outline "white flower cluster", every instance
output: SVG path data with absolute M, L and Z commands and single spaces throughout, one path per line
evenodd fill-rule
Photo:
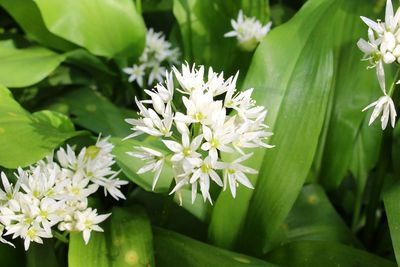
M 53 227 L 58 226 L 59 231 L 76 231 L 83 232 L 84 241 L 88 243 L 91 231 L 103 231 L 98 224 L 105 220 L 110 214 L 99 215 L 96 210 L 88 206 L 88 197 L 97 191 L 99 187 L 103 187 L 105 195 L 108 193 L 117 200 L 124 197 L 119 188 L 128 182 L 117 179 L 118 172 L 112 171 L 111 166 L 115 163 L 111 151 L 114 146 L 105 139 L 99 139 L 95 145 L 83 148 L 77 156 L 69 145 L 65 151 L 62 147 L 56 152 L 57 162 L 52 155 L 31 166 L 26 170 L 19 169 L 15 175 L 17 179 L 14 184 L 10 182 L 5 173 L 0 173 L 4 191 L 0 189 L 0 230 L 6 230 L 5 235 L 12 235 L 13 239 L 17 237 L 24 239 L 24 246 L 27 251 L 31 242 L 42 243 L 42 238 L 52 238 L 54 232 Z M 13 245 L 4 239 L 0 237 L 1 242 Z
M 145 84 L 149 86 L 153 85 L 155 81 L 162 82 L 166 71 L 166 68 L 178 63 L 179 52 L 178 48 L 171 49 L 171 43 L 165 40 L 165 35 L 161 32 L 155 32 L 151 27 L 146 34 L 146 45 L 144 50 L 139 59 L 139 63 L 135 64 L 131 67 L 127 67 L 122 70 L 129 75 L 128 82 L 135 82 L 141 87 L 145 86 Z
M 240 9 L 237 20 L 231 20 L 231 24 L 233 28 L 233 31 L 228 32 L 224 34 L 224 37 L 237 37 L 239 47 L 246 51 L 251 51 L 255 49 L 258 44 L 270 30 L 272 25 L 272 21 L 263 26 L 260 21 L 259 21 L 254 17 L 247 17 L 243 15 L 243 11 Z
M 386 90 L 384 64 L 400 63 L 400 27 L 399 23 L 400 19 L 400 7 L 394 15 L 393 6 L 391 0 L 387 0 L 386 7 L 385 21 L 383 22 L 379 20 L 377 22 L 365 17 L 361 17 L 361 18 L 369 28 L 368 31 L 368 41 L 360 39 L 357 44 L 360 49 L 365 53 L 364 58 L 370 62 L 370 68 L 376 68 L 377 77 L 381 88 L 384 95 L 377 100 L 362 110 L 364 111 L 374 106 L 374 110 L 370 118 L 369 124 L 373 123 L 382 112 L 381 123 L 382 130 L 386 128 L 390 118 L 391 124 L 393 128 L 395 125 L 397 115 L 393 101 L 391 97 L 393 92 L 394 83 L 388 93 Z
M 143 146 L 137 147 L 130 155 L 144 160 L 147 164 L 138 171 L 139 174 L 150 171 L 154 173 L 153 190 L 166 161 L 171 162 L 176 184 L 171 193 L 178 193 L 181 188 L 187 185 L 191 185 L 192 195 L 192 203 L 195 199 L 199 187 L 204 200 L 212 202 L 209 190 L 211 181 L 225 189 L 228 185 L 234 198 L 236 194 L 236 187 L 241 184 L 249 188 L 254 188 L 246 175 L 256 173 L 254 169 L 242 165 L 243 162 L 251 157 L 253 153 L 246 153 L 244 149 L 260 147 L 273 147 L 265 143 L 265 139 L 273 134 L 267 130 L 264 120 L 267 112 L 263 106 L 257 106 L 251 97 L 253 89 L 242 91 L 236 91 L 236 82 L 238 74 L 225 80 L 222 74 L 215 73 L 211 67 L 208 72 L 207 82 L 204 78 L 204 67 L 197 68 L 183 65 L 180 73 L 175 67 L 172 72 L 166 74 L 166 84 L 158 84 L 152 91 L 145 90 L 152 100 L 136 101 L 139 111 L 139 118 L 125 120 L 132 125 L 133 134 L 126 138 L 130 138 L 145 134 L 161 138 L 168 152 L 163 152 Z M 230 160 L 221 157 L 221 153 L 231 153 Z M 175 75 L 180 87 L 175 90 L 173 80 Z M 182 108 L 176 110 L 175 105 Z

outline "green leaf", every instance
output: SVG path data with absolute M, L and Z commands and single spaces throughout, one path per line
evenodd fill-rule
M 39 10 L 35 3 L 31 0 L 0 0 L 0 4 L 16 21 L 26 33 L 29 37 L 45 46 L 55 49 L 65 51 L 71 50 L 77 46 L 51 33 L 46 27 L 44 23 Z
M 148 218 L 143 209 L 136 207 L 129 209 L 113 208 L 110 226 L 111 242 L 110 252 L 111 258 L 111 266 L 120 267 L 127 266 L 125 267 L 134 266 L 140 267 L 143 266 L 155 266 L 154 262 L 152 232 Z
M 90 237 L 89 243 L 86 245 L 83 240 L 82 233 L 70 233 L 69 247 L 68 252 L 68 266 L 71 267 L 110 267 L 108 249 L 107 251 L 106 237 L 105 233 L 103 233 L 92 231 Z
M 273 267 L 274 265 L 258 259 L 212 246 L 189 238 L 179 234 L 159 228 L 153 229 L 154 235 L 156 262 L 157 266 L 179 266 L 192 267 L 215 266 L 221 267 L 258 266 Z
M 137 206 L 132 208 L 113 208 L 109 224 L 104 224 L 100 226 L 105 230 L 101 233 L 92 231 L 89 242 L 86 246 L 83 240 L 82 233 L 71 233 L 70 236 L 68 258 L 68 267 L 97 267 L 154 266 L 154 262 L 152 236 L 151 228 L 147 217 L 144 211 Z
M 395 183 L 385 188 L 383 195 L 384 204 L 389 226 L 391 239 L 392 239 L 393 248 L 396 258 L 397 263 L 400 264 L 400 182 L 395 182 Z
M 370 103 L 378 99 L 381 93 L 375 74 L 375 70 L 367 70 L 367 62 L 361 61 L 362 53 L 355 44 L 356 44 L 359 38 L 367 36 L 367 26 L 359 19 L 359 15 L 367 16 L 372 13 L 374 2 L 356 1 L 348 1 L 345 12 L 348 13 L 351 9 L 351 15 L 344 16 L 342 20 L 338 20 L 335 29 L 341 28 L 336 38 L 338 53 L 338 64 L 336 76 L 333 107 L 326 139 L 324 146 L 324 150 L 320 174 L 322 178 L 321 181 L 327 189 L 331 190 L 338 187 L 346 174 L 353 157 L 353 151 L 358 151 L 362 145 L 366 150 L 372 150 L 379 145 L 382 131 L 378 131 L 368 127 L 367 122 L 363 122 L 364 118 L 369 116 L 372 111 L 365 113 L 360 111 Z M 359 171 L 366 172 L 374 165 L 374 159 L 367 159 L 369 157 L 375 157 L 376 153 L 368 153 L 360 156 L 367 158 L 365 160 L 373 161 L 367 166 L 361 166 Z M 363 137 L 361 133 L 363 128 L 366 128 L 373 133 L 373 138 L 369 138 L 368 142 L 362 141 Z M 358 179 L 365 179 L 356 175 Z
M 92 53 L 96 55 L 108 57 L 124 56 L 128 55 L 134 57 L 139 56 L 144 48 L 145 26 L 142 18 L 136 11 L 133 1 L 129 0 L 84 0 L 76 1 L 50 0 L 35 0 L 40 10 L 46 26 L 53 33 L 67 40 L 86 48 Z
M 0 106 L 0 165 L 12 169 L 29 165 L 41 159 L 50 153 L 54 149 L 66 140 L 81 133 L 73 130 L 73 127 L 68 118 L 61 114 L 49 111 L 43 111 L 31 114 L 24 110 L 12 97 L 11 93 L 4 87 L 0 86 L 0 98 L 2 102 Z
M 269 253 L 265 258 L 269 261 L 283 266 L 298 267 L 314 267 L 318 266 L 331 267 L 362 267 L 396 267 L 394 263 L 369 253 L 358 249 L 332 242 L 316 241 L 302 241 L 290 243 Z
M 88 88 L 82 88 L 68 92 L 64 95 L 54 104 L 49 107 L 50 108 L 70 115 L 74 123 L 97 133 L 100 133 L 105 136 L 110 135 L 118 137 L 126 137 L 131 133 L 129 124 L 125 122 L 126 116 L 126 112 L 116 106 L 98 92 L 95 91 Z M 134 116 L 135 114 L 132 110 L 131 115 Z
M 149 172 L 142 174 L 137 174 L 138 170 L 145 165 L 145 162 L 137 158 L 131 156 L 126 153 L 128 152 L 132 152 L 136 146 L 144 146 L 162 152 L 164 150 L 154 146 L 155 140 L 149 141 L 150 142 L 136 140 L 132 139 L 127 140 L 123 140 L 118 138 L 111 138 L 110 140 L 115 146 L 113 153 L 116 158 L 116 162 L 122 170 L 125 175 L 131 180 L 138 185 L 144 189 L 148 191 L 152 191 L 152 186 L 154 174 L 153 172 Z M 164 193 L 169 192 L 171 182 L 173 178 L 172 171 L 172 167 L 167 163 L 165 163 L 159 179 L 155 188 L 154 192 Z
M 322 187 L 315 184 L 304 186 L 290 213 L 282 226 L 286 235 L 283 241 L 285 243 L 302 240 L 315 240 L 339 242 L 354 245 L 360 245 L 360 242 L 355 238 L 353 234 L 331 204 Z
M 244 84 L 243 88 L 255 88 L 254 95 L 258 105 L 263 105 L 268 109 L 267 124 L 271 126 L 274 134 L 269 143 L 276 144 L 276 148 L 265 150 L 258 150 L 253 157 L 250 166 L 259 170 L 258 179 L 251 177 L 255 188 L 254 192 L 240 187 L 234 201 L 227 192 L 222 192 L 216 203 L 213 213 L 210 228 L 211 240 L 221 246 L 232 248 L 237 241 L 243 250 L 258 254 L 273 247 L 274 234 L 289 212 L 298 195 L 311 167 L 326 114 L 332 81 L 333 71 L 333 55 L 329 39 L 321 42 L 320 37 L 325 35 L 326 26 L 332 27 L 332 18 L 325 16 L 338 8 L 332 1 L 309 1 L 290 22 L 276 28 L 269 33 L 256 51 Z M 236 240 L 241 231 L 243 239 Z M 290 41 L 282 42 L 289 37 Z M 298 32 L 302 34 L 292 34 Z
M 23 49 L 17 49 L 12 47 L 0 45 L 0 58 L 2 59 L 0 62 L 0 83 L 8 87 L 25 87 L 37 83 L 45 78 L 54 71 L 65 58 L 65 56 L 57 54 L 47 49 L 40 47 L 35 47 Z

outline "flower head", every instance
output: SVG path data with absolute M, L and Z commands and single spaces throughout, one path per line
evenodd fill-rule
M 120 180 L 116 177 L 119 173 L 110 169 L 114 162 L 114 157 L 111 153 L 113 146 L 107 139 L 99 137 L 95 145 L 84 147 L 77 155 L 71 146 L 67 146 L 66 150 L 61 147 L 56 153 L 56 159 L 51 155 L 24 170 L 19 168 L 15 175 L 17 180 L 14 186 L 4 172 L 0 174 L 4 190 L 0 189 L 0 242 L 12 245 L 2 237 L 4 229 L 6 231 L 4 235 L 12 235 L 12 238 L 21 237 L 24 241 L 24 246 L 27 251 L 31 242 L 42 243 L 44 238 L 51 238 L 53 234 L 53 227 L 57 226 L 60 231 L 82 231 L 86 244 L 89 240 L 91 230 L 102 231 L 98 224 L 107 218 L 110 214 L 102 215 L 97 215 L 97 211 L 88 207 L 88 197 L 97 191 L 100 187 L 104 187 L 104 195 L 108 193 L 116 199 L 125 198 L 119 188 L 128 182 Z
M 191 67 L 187 64 L 182 66 L 182 72 L 175 68 L 168 75 L 167 86 L 158 91 L 159 84 L 155 90 L 146 92 L 151 99 L 147 100 L 136 101 L 139 109 L 139 118 L 126 120 L 132 125 L 133 133 L 128 138 L 136 137 L 141 134 L 145 134 L 161 138 L 160 145 L 164 145 L 164 149 L 156 150 L 145 146 L 135 147 L 133 151 L 127 153 L 146 162 L 144 166 L 138 170 L 139 174 L 147 172 L 154 172 L 153 190 L 161 174 L 165 162 L 171 162 L 176 185 L 170 193 L 179 193 L 182 188 L 188 186 L 192 189 L 192 202 L 196 197 L 199 188 L 204 201 L 213 202 L 209 190 L 212 182 L 221 187 L 225 187 L 227 183 L 236 184 L 236 180 L 250 188 L 253 188 L 245 175 L 255 173 L 250 169 L 238 163 L 250 158 L 248 153 L 246 158 L 241 157 L 235 161 L 236 150 L 244 154 L 246 149 L 260 147 L 272 147 L 264 142 L 272 133 L 267 130 L 264 120 L 267 113 L 264 107 L 257 106 L 255 101 L 251 98 L 252 90 L 237 92 L 236 85 L 237 75 L 224 79 L 223 74 L 215 73 L 210 67 L 206 80 L 204 76 L 204 67 Z M 228 169 L 237 171 L 222 181 L 220 176 Z M 180 86 L 175 90 L 172 85 L 172 74 L 177 79 Z M 233 160 L 224 160 L 221 153 L 231 153 Z M 163 122 L 168 118 L 168 124 Z M 234 196 L 236 191 L 232 190 Z
M 240 9 L 237 20 L 231 20 L 231 24 L 233 28 L 233 31 L 228 32 L 224 34 L 224 37 L 237 37 L 239 47 L 246 51 L 252 51 L 270 30 L 271 29 L 272 21 L 263 26 L 260 21 L 259 21 L 254 17 L 247 17 L 243 15 L 243 11 Z
M 123 68 L 123 72 L 129 75 L 128 82 L 134 82 L 135 80 L 140 87 L 154 85 L 154 82 L 162 82 L 166 74 L 166 66 L 171 66 L 174 64 L 178 63 L 179 52 L 178 48 L 170 48 L 172 47 L 171 43 L 165 40 L 165 35 L 161 32 L 155 32 L 151 27 L 146 34 L 146 44 L 143 53 L 139 58 L 139 62 L 131 67 Z
M 369 125 L 371 125 L 377 118 L 382 112 L 381 121 L 381 126 L 383 131 L 387 126 L 390 117 L 391 126 L 394 128 L 397 114 L 395 108 L 393 101 L 390 96 L 386 95 L 384 95 L 377 100 L 366 107 L 362 110 L 365 111 L 373 107 L 374 107 L 374 109 L 372 113 L 369 121 Z

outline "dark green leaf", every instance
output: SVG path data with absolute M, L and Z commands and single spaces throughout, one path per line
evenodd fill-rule
M 172 266 L 199 267 L 209 266 L 228 267 L 251 266 L 255 267 L 258 266 L 273 267 L 275 265 L 241 254 L 229 251 L 208 245 L 176 233 L 158 228 L 154 230 L 154 234 L 156 262 L 157 266 L 163 266 L 167 267 Z
M 316 267 L 318 266 L 329 267 L 396 267 L 394 263 L 374 255 L 367 252 L 333 242 L 315 241 L 302 241 L 290 243 L 269 253 L 265 258 L 269 261 L 283 266 L 298 267 Z

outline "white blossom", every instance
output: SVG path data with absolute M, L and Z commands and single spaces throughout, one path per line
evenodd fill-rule
M 29 248 L 31 242 L 42 243 L 44 238 L 51 238 L 55 227 L 62 231 L 83 231 L 84 241 L 88 242 L 91 230 L 102 231 L 98 224 L 106 219 L 110 214 L 98 215 L 96 210 L 88 209 L 88 197 L 97 191 L 100 187 L 104 187 L 104 195 L 108 193 L 117 200 L 126 198 L 119 189 L 128 182 L 116 178 L 120 171 L 113 171 L 111 167 L 115 162 L 114 157 L 111 153 L 113 148 L 112 144 L 108 142 L 108 138 L 99 138 L 95 145 L 82 148 L 77 155 L 71 146 L 67 145 L 67 149 L 61 148 L 56 152 L 58 162 L 51 155 L 24 170 L 19 167 L 15 175 L 17 180 L 14 186 L 9 180 L 5 173 L 0 174 L 3 186 L 0 190 L 0 242 L 13 245 L 1 236 L 12 235 L 13 239 L 19 237 L 23 239 L 25 250 Z
M 377 100 L 366 107 L 362 110 L 365 111 L 373 107 L 374 107 L 374 109 L 372 113 L 369 121 L 369 125 L 371 125 L 382 113 L 381 120 L 381 125 L 383 131 L 387 126 L 390 117 L 391 126 L 394 128 L 396 120 L 397 113 L 396 112 L 394 103 L 390 96 L 386 95 L 384 95 Z
M 186 63 L 182 67 L 182 72 L 175 68 L 167 77 L 166 86 L 159 84 L 152 90 L 145 91 L 150 99 L 140 101 L 136 100 L 139 111 L 139 118 L 125 120 L 132 125 L 133 133 L 126 138 L 131 138 L 144 134 L 159 138 L 160 150 L 156 150 L 143 144 L 127 154 L 142 160 L 146 163 L 136 172 L 140 174 L 150 172 L 154 173 L 152 188 L 154 189 L 157 182 L 160 178 L 166 161 L 172 165 L 172 174 L 175 180 L 175 186 L 171 192 L 180 195 L 180 190 L 186 187 L 190 187 L 192 191 L 192 202 L 196 197 L 199 189 L 204 201 L 213 202 L 209 191 L 211 183 L 225 188 L 229 182 L 232 194 L 237 193 L 232 188 L 232 184 L 240 183 L 249 188 L 253 188 L 246 175 L 255 173 L 251 169 L 239 164 L 245 159 L 233 150 L 236 150 L 250 158 L 246 150 L 261 147 L 273 147 L 265 141 L 271 134 L 264 123 L 267 112 L 264 107 L 258 106 L 251 96 L 254 89 L 242 91 L 237 90 L 236 85 L 238 74 L 225 79 L 222 73 L 215 73 L 211 67 L 206 78 L 204 74 L 204 69 L 203 65 L 197 68 Z M 173 74 L 180 85 L 175 89 L 172 84 Z M 177 110 L 164 112 L 167 107 L 178 106 Z M 226 172 L 227 168 L 237 171 L 227 176 Z M 221 156 L 225 153 L 231 153 L 228 160 Z M 163 122 L 166 115 L 169 119 L 167 125 Z M 226 177 L 223 182 L 220 176 L 223 172 Z M 178 98 L 177 106 L 173 103 Z
M 259 21 L 254 17 L 247 17 L 243 15 L 243 11 L 240 9 L 237 20 L 231 20 L 231 23 L 233 30 L 224 34 L 224 37 L 237 37 L 239 47 L 247 51 L 252 51 L 270 30 L 272 25 L 272 21 L 263 26 L 260 21 Z
M 166 74 L 166 68 L 178 63 L 179 52 L 178 48 L 172 48 L 171 43 L 165 40 L 165 35 L 161 32 L 155 32 L 151 27 L 146 34 L 146 43 L 142 54 L 139 58 L 139 62 L 131 67 L 123 68 L 123 72 L 129 75 L 128 80 L 130 82 L 136 81 L 140 87 L 148 86 L 152 85 L 156 82 L 162 82 Z

